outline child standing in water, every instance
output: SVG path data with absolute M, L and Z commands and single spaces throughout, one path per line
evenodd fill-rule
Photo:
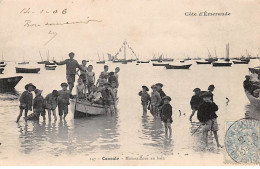
M 201 89 L 197 88 L 196 88 L 193 90 L 194 94 L 191 99 L 190 102 L 191 107 L 192 111 L 192 113 L 189 119 L 192 123 L 192 118 L 197 110 L 198 110 L 199 106 L 200 102 L 201 104 L 201 99 L 199 95 L 199 94 L 201 91 Z
M 105 109 L 106 113 L 111 112 L 113 113 L 114 112 L 113 107 L 114 109 L 113 103 L 115 100 L 114 94 L 113 93 L 110 87 L 111 85 L 111 84 L 107 82 L 105 83 L 104 84 L 104 88 L 101 92 L 104 105 L 105 105 Z
M 119 75 L 118 74 L 120 70 L 120 69 L 121 68 L 117 67 L 116 66 L 114 75 L 117 79 L 117 83 L 118 81 L 117 88 L 119 85 L 119 80 L 118 82 Z
M 86 98 L 85 93 L 86 95 L 86 89 L 82 79 L 80 77 L 78 80 L 78 85 L 76 87 L 76 94 L 77 98 L 81 99 L 85 99 Z
M 58 91 L 59 96 L 58 97 L 58 108 L 60 119 L 61 121 L 62 119 L 62 115 L 64 119 L 65 119 L 65 118 L 68 113 L 68 106 L 70 103 L 69 104 L 69 99 L 71 95 L 70 90 L 67 90 L 68 85 L 67 83 L 63 83 L 61 84 L 62 90 Z
M 86 66 L 87 62 L 86 60 L 82 60 L 82 63 L 81 68 L 83 69 L 78 69 L 77 72 L 77 74 L 79 77 L 80 78 L 82 79 L 85 86 L 86 86 L 86 79 L 87 81 L 86 76 L 88 67 Z M 79 73 L 78 72 L 80 71 L 80 76 Z
M 42 115 L 44 121 L 46 120 L 45 115 L 45 109 L 44 104 L 45 106 L 45 101 L 42 95 L 41 96 L 42 90 L 37 89 L 33 92 L 35 92 L 35 97 L 33 101 L 33 110 L 36 115 L 38 121 L 41 114 L 41 117 Z
M 153 91 L 152 91 L 151 95 L 151 99 L 150 106 L 151 104 L 150 110 L 151 114 L 155 117 L 159 116 L 158 115 L 159 110 L 158 110 L 161 100 L 161 98 L 159 92 L 157 91 L 157 87 L 156 85 L 152 85 L 151 87 Z
M 86 73 L 87 81 L 87 87 L 89 95 L 91 92 L 92 87 L 95 83 L 95 73 L 91 71 L 93 71 L 93 67 L 94 66 L 90 65 L 88 67 L 88 72 Z
M 141 102 L 143 109 L 143 114 L 146 114 L 147 112 L 147 107 L 151 99 L 149 94 L 148 92 L 149 90 L 147 86 L 142 86 L 142 91 L 139 92 L 139 96 L 141 96 Z
M 173 122 L 172 117 L 172 106 L 170 104 L 171 98 L 169 96 L 165 96 L 164 98 L 163 96 L 163 101 L 164 103 L 162 107 L 161 115 L 161 119 L 164 123 L 165 129 L 165 135 L 168 135 L 168 129 L 171 137 L 172 134 L 172 132 L 171 123 Z
M 51 120 L 51 111 L 53 114 L 55 122 L 57 119 L 56 112 L 56 108 L 58 103 L 57 99 L 58 95 L 58 91 L 57 90 L 53 90 L 52 93 L 48 94 L 45 98 L 46 103 L 46 107 L 48 111 L 48 117 L 50 122 Z
M 30 83 L 26 85 L 25 88 L 26 91 L 23 92 L 19 99 L 20 103 L 19 109 L 20 107 L 20 112 L 17 118 L 17 121 L 15 122 L 19 122 L 20 119 L 22 115 L 24 109 L 25 113 L 25 119 L 27 119 L 27 116 L 28 110 L 32 110 L 33 96 L 31 92 L 35 90 L 37 88 L 31 83 Z
M 222 148 L 223 147 L 219 144 L 217 130 L 218 132 L 218 127 L 216 111 L 218 110 L 218 106 L 212 101 L 212 94 L 208 92 L 204 92 L 201 97 L 203 98 L 203 103 L 199 106 L 198 110 L 197 117 L 203 127 L 203 137 L 205 141 L 206 147 L 208 146 L 208 139 L 207 139 L 209 130 L 210 131 L 213 131 L 214 137 L 216 141 L 218 147 Z

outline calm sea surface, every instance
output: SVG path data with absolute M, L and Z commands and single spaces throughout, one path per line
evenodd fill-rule
M 87 164 L 90 157 L 117 157 L 121 158 L 130 157 L 138 157 L 141 155 L 144 157 L 159 156 L 167 159 L 190 158 L 202 158 L 206 160 L 213 157 L 223 161 L 223 153 L 225 149 L 217 149 L 216 144 L 212 137 L 209 139 L 209 149 L 205 149 L 202 140 L 202 135 L 200 130 L 192 135 L 199 125 L 196 115 L 193 117 L 194 123 L 189 123 L 189 116 L 191 112 L 189 104 L 190 99 L 193 94 L 192 90 L 196 87 L 206 90 L 210 84 L 214 84 L 216 88 L 214 92 L 214 100 L 219 107 L 218 116 L 220 144 L 224 145 L 225 130 L 225 122 L 237 120 L 250 116 L 259 120 L 260 111 L 250 106 L 249 102 L 245 95 L 242 84 L 244 79 L 244 76 L 248 74 L 248 67 L 259 66 L 260 60 L 251 60 L 250 65 L 232 65 L 232 67 L 212 67 L 212 65 L 196 65 L 195 61 L 189 61 L 185 63 L 192 63 L 190 70 L 167 70 L 162 67 L 153 67 L 151 63 L 136 65 L 135 62 L 124 65 L 117 63 L 108 62 L 110 72 L 114 71 L 115 67 L 119 66 L 121 70 L 119 74 L 119 94 L 118 113 L 115 115 L 108 115 L 74 120 L 71 111 L 65 120 L 50 121 L 26 122 L 21 118 L 19 123 L 14 122 L 19 112 L 19 103 L 18 98 L 20 93 L 24 91 L 24 85 L 30 82 L 36 85 L 39 89 L 43 90 L 43 97 L 55 89 L 59 90 L 61 82 L 66 82 L 65 75 L 65 66 L 59 66 L 55 71 L 45 70 L 43 65 L 38 65 L 33 62 L 25 66 L 32 67 L 41 67 L 40 74 L 15 74 L 15 66 L 21 66 L 14 63 L 8 62 L 4 72 L 0 77 L 22 75 L 23 78 L 16 87 L 17 93 L 8 93 L 0 94 L 0 142 L 2 143 L 0 147 L 0 164 L 18 164 L 22 163 L 31 164 L 55 164 L 55 160 L 64 159 L 74 159 L 73 164 Z M 153 118 L 150 113 L 143 115 L 138 93 L 141 89 L 141 85 L 147 85 L 149 88 L 152 84 L 160 82 L 164 84 L 163 91 L 172 98 L 171 104 L 173 108 L 173 134 L 171 138 L 165 137 L 163 123 L 157 118 Z M 99 65 L 89 62 L 95 66 L 93 67 L 97 77 L 103 69 L 103 65 Z M 86 161 L 76 161 L 81 158 L 86 159 Z M 227 105 L 226 101 L 226 96 L 230 101 Z M 42 163 L 44 158 L 49 162 Z M 70 160 L 66 160 L 62 162 L 65 164 Z

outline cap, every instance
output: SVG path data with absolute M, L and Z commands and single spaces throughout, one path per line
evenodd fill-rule
M 156 86 L 160 86 L 163 87 L 163 84 L 161 83 L 157 83 Z
M 207 92 L 203 92 L 200 96 L 203 98 L 207 97 L 211 97 L 213 95 L 211 93 Z
M 143 86 L 141 87 L 147 91 L 149 91 L 148 87 L 147 86 Z
M 209 84 L 208 90 L 214 89 L 215 87 L 212 83 L 210 86 Z
M 152 85 L 151 88 L 157 88 L 156 85 Z
M 32 83 L 27 84 L 25 85 L 25 89 L 28 90 L 29 86 L 32 86 L 34 91 L 36 89 L 36 85 L 35 87 Z
M 165 96 L 161 99 L 164 100 L 166 100 L 164 99 L 171 101 L 171 97 L 167 96 Z
M 199 88 L 195 88 L 193 91 L 193 92 L 200 91 L 202 90 Z
M 69 56 L 74 56 L 75 55 L 72 51 L 71 53 L 70 51 Z
M 64 82 L 60 84 L 62 85 L 60 86 L 66 86 L 67 88 L 68 84 Z
M 42 90 L 36 89 L 34 91 L 36 95 L 38 95 L 42 93 Z

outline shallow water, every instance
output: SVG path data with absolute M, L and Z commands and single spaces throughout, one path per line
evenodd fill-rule
M 7 63 L 5 74 L 0 76 L 22 75 L 23 78 L 16 87 L 16 92 L 0 94 L 0 136 L 1 134 L 0 159 L 3 164 L 19 164 L 19 157 L 27 158 L 26 164 L 35 164 L 32 160 L 37 156 L 43 156 L 54 160 L 63 157 L 65 158 L 98 156 L 99 154 L 111 156 L 137 156 L 141 155 L 146 156 L 162 156 L 169 159 L 180 157 L 201 157 L 205 160 L 213 156 L 219 158 L 223 158 L 223 153 L 226 149 L 217 149 L 213 137 L 209 137 L 209 149 L 206 150 L 202 140 L 202 136 L 198 121 L 195 114 L 193 118 L 193 123 L 189 123 L 189 116 L 191 112 L 189 102 L 192 95 L 192 91 L 196 86 L 205 91 L 210 84 L 214 84 L 216 88 L 214 92 L 214 100 L 219 107 L 218 115 L 219 131 L 219 139 L 221 144 L 224 145 L 225 130 L 225 122 L 238 120 L 247 117 L 258 119 L 260 120 L 260 110 L 250 106 L 249 102 L 245 95 L 242 84 L 244 79 L 244 76 L 248 74 L 248 67 L 260 65 L 259 60 L 252 60 L 249 65 L 232 65 L 232 67 L 221 67 L 217 68 L 210 65 L 197 65 L 192 60 L 187 63 L 194 63 L 189 70 L 167 70 L 162 67 L 153 67 L 151 63 L 137 65 L 131 62 L 127 65 L 108 63 L 110 71 L 118 66 L 122 69 L 119 74 L 119 80 L 120 84 L 118 93 L 119 99 L 117 114 L 100 116 L 74 120 L 71 111 L 65 121 L 51 121 L 25 122 L 22 118 L 19 123 L 14 123 L 19 112 L 18 101 L 19 93 L 23 92 L 25 84 L 31 82 L 43 91 L 44 97 L 54 89 L 60 89 L 60 83 L 66 81 L 65 76 L 65 66 L 57 67 L 56 71 L 45 70 L 43 65 L 38 65 L 35 63 L 30 63 L 30 67 L 41 67 L 40 74 L 15 74 L 15 63 Z M 150 113 L 143 114 L 138 93 L 141 89 L 141 85 L 147 85 L 149 88 L 152 84 L 160 82 L 164 84 L 163 88 L 166 94 L 172 97 L 171 104 L 173 108 L 173 134 L 170 138 L 164 135 L 164 127 L 159 118 L 153 118 Z M 93 62 L 94 68 L 94 72 L 98 75 L 102 70 L 103 65 L 97 65 Z M 227 105 L 226 101 L 226 96 L 230 101 Z M 82 164 L 88 164 L 87 162 L 81 161 Z M 38 161 L 37 164 L 42 162 Z

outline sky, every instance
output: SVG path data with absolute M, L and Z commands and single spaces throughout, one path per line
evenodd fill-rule
M 13 60 L 17 61 L 24 60 L 40 60 L 40 53 L 44 60 L 48 51 L 51 58 L 58 60 L 68 58 L 68 53 L 72 51 L 76 54 L 76 58 L 94 60 L 98 59 L 98 55 L 109 53 L 113 55 L 118 51 L 125 39 L 141 60 L 151 59 L 154 53 L 156 55 L 163 53 L 165 56 L 175 58 L 196 57 L 200 57 L 204 58 L 208 56 L 208 50 L 215 56 L 215 48 L 218 57 L 225 57 L 225 47 L 228 42 L 230 45 L 230 57 L 238 57 L 246 54 L 246 49 L 251 55 L 256 56 L 260 51 L 260 1 L 254 0 L 147 0 L 54 0 L 39 0 L 35 1 L 31 0 L 1 0 L 0 5 L 0 52 L 2 52 L 5 60 Z M 197 13 L 205 11 L 210 12 L 230 12 L 231 16 L 185 16 L 185 12 L 193 12 Z M 90 20 L 96 20 L 87 24 L 72 24 L 51 26 L 45 25 L 46 22 L 51 23 L 79 22 Z M 25 26 L 26 20 L 41 26 Z M 24 9 L 27 10 L 30 8 L 29 13 L 20 12 Z M 61 13 L 66 8 L 66 14 Z

